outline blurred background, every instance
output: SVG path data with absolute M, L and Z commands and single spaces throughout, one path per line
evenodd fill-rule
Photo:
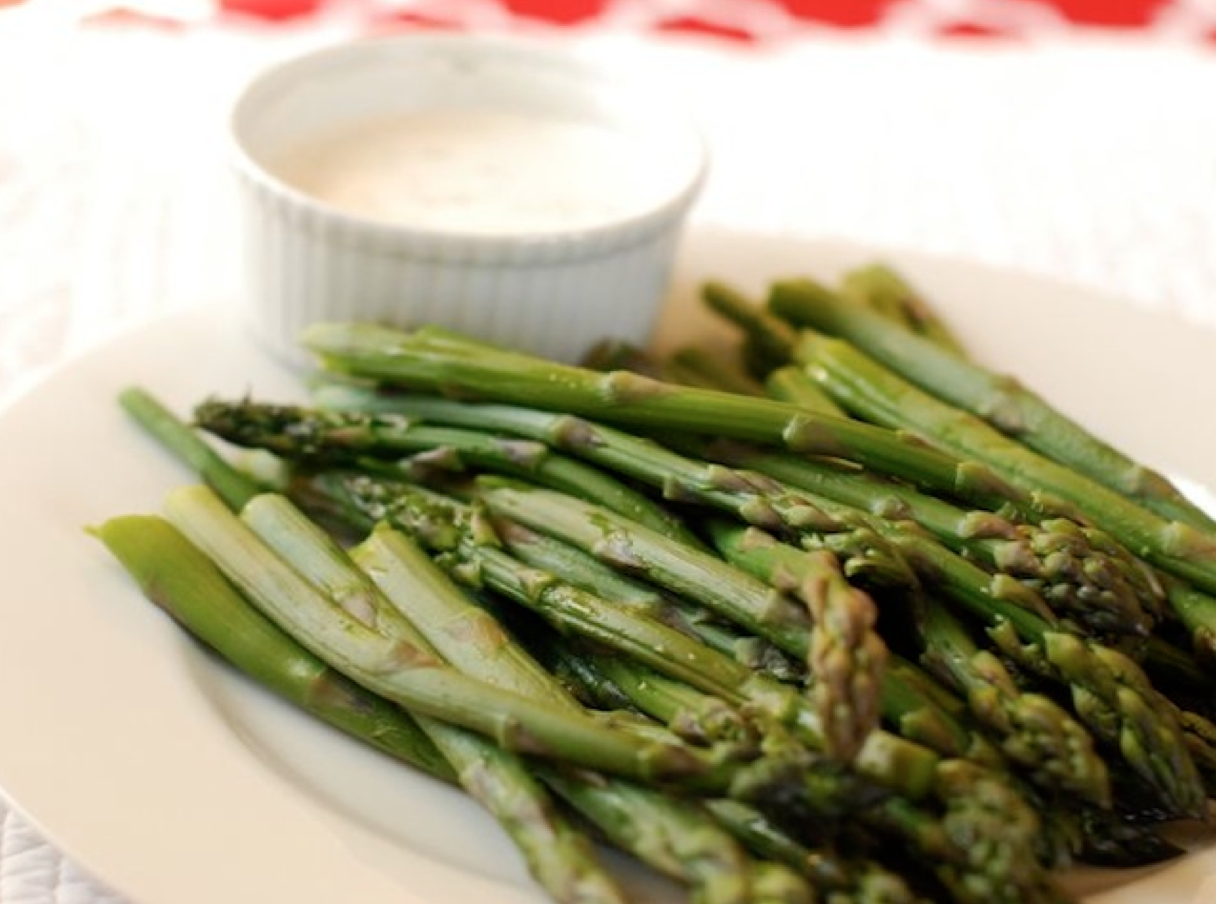
M 223 164 L 222 122 L 231 95 L 255 69 L 281 56 L 344 37 L 394 30 L 449 28 L 527 32 L 573 43 L 678 94 L 700 118 L 714 148 L 714 172 L 692 222 L 768 234 L 840 239 L 967 258 L 1081 284 L 1209 327 L 1216 320 L 1216 0 L 144 0 L 116 5 L 100 0 L 0 0 L 0 400 L 11 397 L 75 351 L 127 326 L 232 292 L 234 253 Z M 7 904 L 98 904 L 117 900 L 88 880 L 0 800 L 0 902 Z
M 1216 113 L 1206 99 L 1216 91 L 1216 0 L 131 0 L 0 0 L 0 282 L 0 395 L 111 328 L 225 292 L 231 272 L 219 139 L 227 100 L 253 69 L 278 56 L 350 35 L 409 29 L 511 30 L 576 42 L 680 93 L 700 116 L 715 149 L 715 172 L 696 217 L 746 229 L 844 238 L 966 256 L 1066 278 L 1206 318 L 1216 267 Z

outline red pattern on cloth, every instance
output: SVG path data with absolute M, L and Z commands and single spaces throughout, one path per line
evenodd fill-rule
M 1170 5 L 1168 0 L 1054 0 L 1051 4 L 1060 10 L 1068 20 L 1081 24 L 1112 26 L 1128 26 L 1133 27 L 1150 25 L 1165 7 Z
M 333 14 L 349 18 L 353 9 L 371 29 L 407 24 L 473 27 L 485 21 L 564 28 L 624 23 L 636 30 L 692 33 L 737 42 L 755 42 L 804 30 L 904 30 L 947 38 L 1029 38 L 1041 32 L 1092 29 L 1167 33 L 1173 40 L 1185 35 L 1210 46 L 1216 31 L 1216 3 L 1199 0 L 446 0 L 209 0 L 220 18 L 258 19 L 267 22 L 293 22 Z
M 655 22 L 655 31 L 662 32 L 693 34 L 749 44 L 758 38 L 755 34 L 744 28 L 710 20 L 693 15 L 672 17 Z
M 608 0 L 499 0 L 504 9 L 516 16 L 538 19 L 560 25 L 572 25 L 592 21 L 602 16 L 608 4 Z
M 854 28 L 871 26 L 882 21 L 896 0 L 779 0 L 779 5 L 786 9 L 796 19 L 833 26 Z
M 939 27 L 936 32 L 938 36 L 950 38 L 1008 38 L 1009 34 L 1001 29 L 986 25 L 967 21 L 953 21 Z
M 299 18 L 316 13 L 324 6 L 323 0 L 220 0 L 219 5 L 221 9 L 234 14 L 251 16 L 271 20 L 283 20 Z

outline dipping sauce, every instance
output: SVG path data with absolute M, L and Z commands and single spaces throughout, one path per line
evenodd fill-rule
M 591 227 L 658 204 L 695 162 L 696 148 L 677 141 L 648 141 L 645 133 L 618 131 L 603 125 L 506 112 L 470 109 L 417 112 L 358 124 L 298 147 L 270 164 L 286 183 L 330 206 L 358 216 L 401 225 L 468 233 L 540 233 Z

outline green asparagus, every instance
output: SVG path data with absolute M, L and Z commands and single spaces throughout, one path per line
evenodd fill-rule
M 419 390 L 447 393 L 591 417 L 606 423 L 667 431 L 680 430 L 772 443 L 792 450 L 849 457 L 880 472 L 896 475 L 949 496 L 992 508 L 1031 500 L 986 468 L 925 447 L 924 443 L 890 430 L 841 418 L 806 412 L 796 406 L 772 400 L 664 383 L 625 371 L 601 373 L 516 353 L 487 351 L 484 346 L 430 327 L 408 332 L 369 325 L 317 323 L 307 329 L 301 341 L 330 372 Z
M 362 517 L 364 525 L 385 519 L 435 549 L 459 554 L 459 558 L 444 560 L 458 580 L 482 582 L 525 607 L 532 608 L 559 627 L 632 657 L 661 673 L 683 680 L 707 693 L 765 712 L 769 718 L 791 725 L 801 738 L 817 749 L 823 749 L 825 727 L 811 709 L 801 706 L 795 689 L 749 669 L 733 659 L 694 642 L 686 635 L 636 611 L 630 612 L 502 555 L 493 545 L 477 540 L 473 531 L 457 538 L 448 529 L 469 521 L 451 502 L 436 513 L 436 501 L 405 486 L 389 487 L 360 475 L 318 474 L 308 482 L 312 500 L 324 497 L 331 506 L 343 505 L 349 517 Z M 858 769 L 913 796 L 923 795 L 927 775 L 937 758 L 919 748 L 877 731 L 868 734 L 856 759 Z
M 221 569 L 260 609 L 314 653 L 361 684 L 419 714 L 455 724 L 493 739 L 506 749 L 533 756 L 561 757 L 593 769 L 647 781 L 669 780 L 686 781 L 698 786 L 721 787 L 728 781 L 730 769 L 699 750 L 676 744 L 652 744 L 602 727 L 593 720 L 561 712 L 463 676 L 443 664 L 420 643 L 382 636 L 362 621 L 366 614 L 357 603 L 349 610 L 334 603 L 280 559 L 214 495 L 201 486 L 186 486 L 172 492 L 165 501 L 166 517 L 220 565 Z
M 949 404 L 968 411 L 1019 442 L 1108 487 L 1114 493 L 1133 500 L 1157 513 L 1162 519 L 1190 524 L 1203 531 L 1216 531 L 1216 522 L 1165 478 L 1101 440 L 1013 378 L 996 373 L 924 337 L 894 326 L 882 315 L 829 292 L 816 291 L 799 280 L 775 282 L 768 297 L 768 309 L 798 326 L 807 326 L 845 339 L 890 369 Z
M 965 345 L 925 298 L 918 292 L 906 278 L 889 265 L 881 263 L 873 263 L 847 271 L 840 280 L 840 297 L 850 303 L 866 307 L 915 334 L 922 336 L 944 350 L 959 355 L 966 355 Z
M 559 815 L 523 763 L 500 748 L 460 729 L 422 717 L 416 722 L 388 703 L 379 703 L 366 692 L 309 700 L 310 684 L 326 680 L 329 670 L 240 598 L 210 559 L 167 522 L 144 520 L 113 521 L 99 529 L 104 540 L 136 568 L 141 580 L 160 598 L 165 599 L 190 627 L 204 632 L 209 642 L 220 644 L 235 660 L 251 668 L 261 680 L 337 721 L 344 728 L 400 756 L 442 764 L 440 774 L 451 775 L 503 825 L 527 861 L 534 876 L 558 901 L 580 904 L 593 901 L 608 904 L 624 904 L 614 880 L 598 862 L 586 837 Z M 315 682 L 308 682 L 301 673 L 288 670 L 291 665 L 309 670 Z M 365 713 L 353 709 L 364 702 L 376 706 Z M 358 611 L 354 595 L 347 595 L 345 604 Z M 236 623 L 224 625 L 219 620 L 226 613 Z M 156 558 L 142 544 L 151 542 Z M 344 691 L 343 684 L 334 683 L 334 690 Z M 278 659 L 265 655 L 278 649 Z
M 976 417 L 944 403 L 908 383 L 842 340 L 805 333 L 795 355 L 835 399 L 860 417 L 915 431 L 932 444 L 984 460 L 1010 480 L 1042 490 L 1073 505 L 1078 513 L 1140 557 L 1205 594 L 1216 594 L 1216 537 L 1181 521 L 1170 521 L 1078 472 L 1039 455 Z M 1216 613 L 1216 607 L 1208 605 L 1191 610 L 1204 618 L 1194 626 L 1197 643 L 1216 635 L 1216 621 L 1207 620 Z
M 406 712 L 346 678 L 304 649 L 248 603 L 224 577 L 212 561 L 162 517 L 152 515 L 118 515 L 91 529 L 135 580 L 150 601 L 239 670 L 310 714 L 406 763 L 444 781 L 455 782 L 455 775 L 449 763 Z
M 1152 570 L 1102 531 L 1064 518 L 1050 518 L 1025 524 L 989 511 L 969 511 L 905 485 L 838 463 L 751 448 L 739 443 L 718 443 L 705 447 L 707 458 L 762 473 L 788 485 L 863 510 L 883 519 L 915 521 L 952 550 L 1030 584 L 1059 617 L 1074 620 L 1097 635 L 1150 635 L 1165 606 L 1164 588 Z
M 620 901 L 621 894 L 598 862 L 585 829 L 686 886 L 697 904 L 923 904 L 1058 904 L 1068 899 L 1049 871 L 1071 860 L 1130 866 L 1179 854 L 1156 829 L 1162 819 L 1203 817 L 1216 786 L 1216 725 L 1208 670 L 1216 657 L 1216 529 L 1159 476 L 1090 436 L 1009 379 L 984 371 L 899 273 L 877 265 L 847 272 L 838 292 L 806 279 L 778 283 L 762 306 L 720 282 L 704 286 L 705 303 L 742 332 L 746 376 L 704 365 L 699 347 L 660 359 L 614 352 L 579 368 L 556 364 L 430 326 L 407 332 L 362 324 L 315 324 L 303 339 L 322 367 L 311 407 L 204 400 L 187 426 L 142 388 L 124 391 L 120 404 L 204 482 L 168 495 L 163 517 L 118 517 L 95 530 L 153 599 L 238 668 L 324 720 L 472 793 L 509 831 L 538 881 L 559 901 Z M 231 463 L 230 444 L 270 450 L 283 468 L 282 497 Z
M 581 778 L 550 767 L 540 773 L 542 779 L 619 847 L 692 888 L 695 902 L 709 904 L 760 900 L 749 886 L 757 867 L 705 811 L 690 801 L 682 801 L 647 788 L 607 777 Z M 440 577 L 430 559 L 404 536 L 381 525 L 352 551 L 353 557 L 389 600 L 406 612 L 447 660 L 464 672 L 516 692 L 574 710 L 582 708 L 546 670 L 506 636 L 493 618 Z M 781 899 L 770 896 L 764 900 L 782 900 L 794 904 L 801 899 L 801 889 L 794 884 Z

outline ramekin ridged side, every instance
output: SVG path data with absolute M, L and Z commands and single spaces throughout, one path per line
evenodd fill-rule
M 463 243 L 432 242 L 420 249 L 300 203 L 245 173 L 241 176 L 244 286 L 251 302 L 244 306 L 252 333 L 269 351 L 300 364 L 299 336 L 308 324 L 320 321 L 370 321 L 408 328 L 431 323 L 449 327 L 492 342 L 560 360 L 576 360 L 597 340 L 610 337 L 642 345 L 649 340 L 660 309 L 652 300 L 663 297 L 681 230 L 680 211 L 645 230 L 613 237 L 614 241 L 537 244 L 483 242 L 472 255 Z
M 399 226 L 359 218 L 326 206 L 286 185 L 249 154 L 241 153 L 238 140 L 236 158 L 246 309 L 250 330 L 266 349 L 293 364 L 308 363 L 298 338 L 308 324 L 324 321 L 369 321 L 408 328 L 435 323 L 484 340 L 560 360 L 575 361 L 600 339 L 613 338 L 641 345 L 648 341 L 660 313 L 682 228 L 702 185 L 707 164 L 704 146 L 697 145 L 700 157 L 658 207 L 591 228 L 538 234 L 465 234 Z M 441 38 L 464 53 L 462 38 Z

